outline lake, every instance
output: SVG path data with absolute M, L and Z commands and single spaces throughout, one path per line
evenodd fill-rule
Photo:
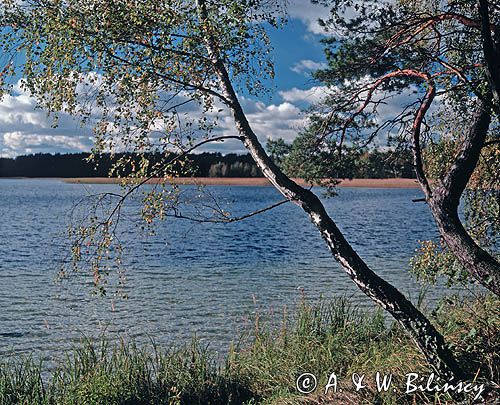
M 120 225 L 122 238 L 127 248 L 123 258 L 127 269 L 125 290 L 129 299 L 109 295 L 105 297 L 92 295 L 91 277 L 77 277 L 61 283 L 54 282 L 61 264 L 69 251 L 65 235 L 68 215 L 75 203 L 90 192 L 119 191 L 119 186 L 67 184 L 59 180 L 35 180 L 1 179 L 0 184 L 0 355 L 27 353 L 49 360 L 60 357 L 62 352 L 84 336 L 96 336 L 102 333 L 111 338 L 123 337 L 147 343 L 151 337 L 160 345 L 188 343 L 194 334 L 213 349 L 223 352 L 227 350 L 231 341 L 251 325 L 254 313 L 278 313 L 298 302 L 302 289 L 308 299 L 346 295 L 361 305 L 372 308 L 371 302 L 358 291 L 347 276 L 333 260 L 318 232 L 298 207 L 287 204 L 244 221 L 228 224 L 193 223 L 185 220 L 169 219 L 156 226 L 156 235 L 150 236 L 138 229 L 133 202 L 129 209 L 130 219 L 125 215 Z M 415 302 L 420 290 L 407 272 L 409 260 L 418 245 L 416 241 L 437 237 L 435 226 L 426 204 L 411 201 L 422 196 L 419 189 L 341 188 L 337 197 L 324 200 L 328 211 L 355 248 L 374 270 L 400 289 Z M 273 187 L 213 186 L 207 189 L 223 202 L 225 209 L 236 215 L 248 213 L 279 201 L 281 197 Z M 444 289 L 436 287 L 427 291 L 427 300 L 433 303 Z

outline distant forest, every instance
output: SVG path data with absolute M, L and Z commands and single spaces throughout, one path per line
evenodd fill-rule
M 113 158 L 109 155 L 101 155 L 96 168 L 94 162 L 87 162 L 88 153 L 73 153 L 71 154 L 39 154 L 20 156 L 13 158 L 0 158 L 0 177 L 108 177 L 114 160 L 125 157 L 131 157 L 138 162 L 140 158 L 117 153 Z M 210 153 L 188 155 L 191 165 L 190 175 L 198 177 L 262 177 L 262 174 L 249 155 Z M 391 152 L 372 151 L 364 153 L 356 162 L 350 164 L 338 177 L 353 178 L 392 178 L 397 177 L 414 178 L 412 163 L 410 158 L 394 160 L 390 158 Z M 160 162 L 164 157 L 160 154 L 153 154 L 148 157 L 151 163 Z

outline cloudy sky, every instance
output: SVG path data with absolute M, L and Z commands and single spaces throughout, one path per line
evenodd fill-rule
M 242 104 L 255 131 L 262 140 L 281 137 L 289 141 L 293 139 L 304 122 L 304 117 L 301 111 L 305 106 L 321 97 L 323 90 L 318 83 L 314 83 L 310 75 L 311 71 L 324 66 L 325 60 L 322 47 L 319 42 L 322 36 L 317 20 L 329 12 L 323 7 L 311 4 L 308 0 L 292 0 L 289 6 L 290 23 L 283 29 L 270 32 L 274 51 L 276 77 L 274 82 L 275 90 L 270 97 L 258 100 L 242 96 Z M 92 132 L 90 128 L 80 128 L 79 122 L 70 117 L 61 115 L 57 128 L 53 128 L 52 121 L 43 110 L 37 109 L 35 101 L 18 87 L 13 95 L 5 96 L 0 102 L 0 157 L 14 157 L 19 155 L 43 152 L 58 153 L 89 151 L 92 146 Z M 214 145 L 210 148 L 228 152 L 242 152 L 241 146 L 236 143 L 227 143 L 223 145 Z M 220 130 L 227 134 L 233 132 L 232 120 L 227 116 L 221 121 Z

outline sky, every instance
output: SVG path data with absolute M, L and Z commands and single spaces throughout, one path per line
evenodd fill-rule
M 307 0 L 293 0 L 288 4 L 289 22 L 283 29 L 270 31 L 271 41 L 274 51 L 275 72 L 274 89 L 270 97 L 256 99 L 241 95 L 242 105 L 255 132 L 264 143 L 267 138 L 283 138 L 287 141 L 292 141 L 305 122 L 304 108 L 311 103 L 320 99 L 325 90 L 311 78 L 311 71 L 325 66 L 325 59 L 321 42 L 322 30 L 317 21 L 329 12 L 321 6 L 312 4 Z M 92 131 L 90 127 L 81 128 L 78 120 L 62 114 L 57 127 L 53 128 L 52 121 L 43 110 L 37 109 L 35 101 L 18 86 L 14 94 L 5 96 L 0 102 L 0 157 L 11 157 L 35 153 L 64 153 L 89 151 L 93 145 Z M 241 153 L 245 151 L 238 142 L 227 142 L 223 144 L 211 145 L 207 150 L 216 150 L 225 153 L 234 152 Z M 228 113 L 221 121 L 219 131 L 225 134 L 234 134 L 234 126 Z

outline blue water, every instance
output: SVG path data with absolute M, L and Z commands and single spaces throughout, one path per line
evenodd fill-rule
M 65 235 L 72 207 L 85 195 L 106 191 L 119 191 L 119 186 L 66 184 L 58 180 L 5 180 L 0 180 L 0 355 L 28 352 L 47 359 L 56 358 L 84 335 L 93 336 L 103 333 L 112 338 L 123 337 L 147 342 L 152 337 L 160 346 L 188 342 L 194 334 L 212 348 L 224 352 L 239 333 L 251 325 L 254 312 L 280 312 L 298 301 L 302 289 L 309 300 L 346 294 L 362 306 L 373 307 L 369 299 L 360 294 L 347 276 L 333 260 L 317 231 L 298 207 L 287 204 L 244 221 L 228 224 L 197 223 L 171 218 L 155 226 L 155 236 L 139 229 L 136 202 L 125 210 L 120 225 L 121 237 L 127 248 L 123 259 L 127 270 L 125 290 L 128 300 L 113 296 L 111 289 L 106 297 L 92 295 L 91 276 L 85 273 L 61 283 L 53 282 L 68 252 L 68 243 Z M 325 200 L 326 208 L 354 247 L 375 271 L 394 284 L 415 301 L 420 290 L 407 272 L 409 260 L 417 246 L 417 241 L 436 237 L 435 225 L 425 204 L 411 202 L 421 196 L 419 189 L 356 189 L 342 188 L 338 197 Z M 282 197 L 271 187 L 214 186 L 207 188 L 232 215 L 242 215 L 279 201 Z M 427 293 L 427 299 L 432 303 L 442 291 L 436 287 Z M 187 195 L 195 193 L 195 188 L 185 187 Z

